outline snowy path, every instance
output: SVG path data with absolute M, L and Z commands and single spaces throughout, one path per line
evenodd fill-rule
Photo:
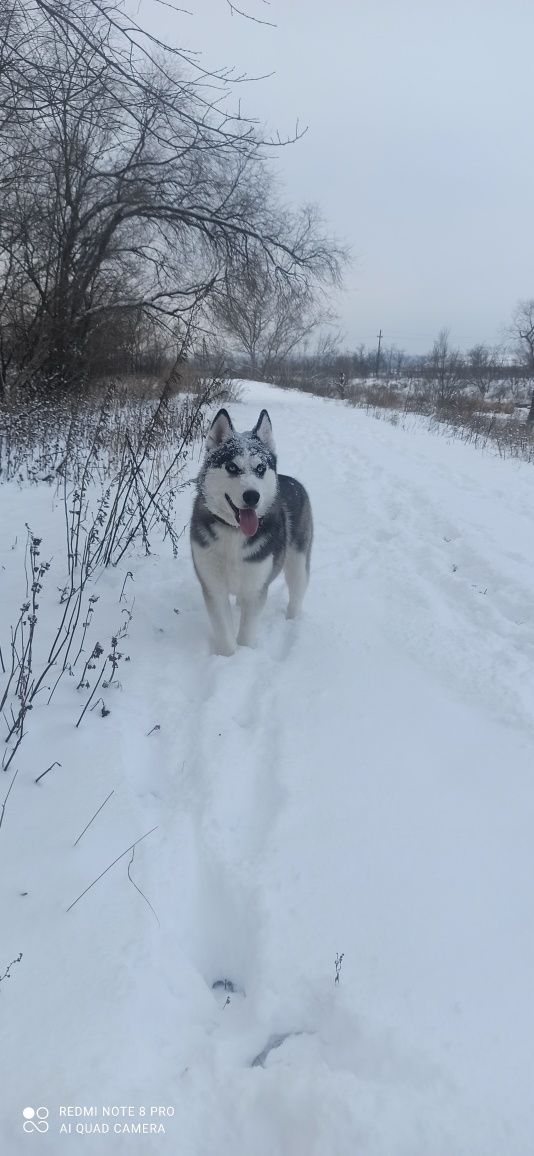
M 301 622 L 286 623 L 283 582 L 272 588 L 256 649 L 225 659 L 209 654 L 207 621 L 190 561 L 154 557 L 134 563 L 136 605 L 129 646 L 132 661 L 109 741 L 101 747 L 86 803 L 116 786 L 121 811 L 104 813 L 98 837 L 63 894 L 76 895 L 116 847 L 157 823 L 158 831 L 136 849 L 133 873 L 160 922 L 121 872 L 111 875 L 74 910 L 67 931 L 57 931 L 65 962 L 58 977 L 51 947 L 33 993 L 12 979 L 7 1007 L 10 1047 L 17 1049 L 16 1017 L 37 1015 L 45 1045 L 25 1058 L 26 1078 L 9 1073 L 10 1104 L 44 1095 L 51 1104 L 170 1104 L 176 1109 L 165 1136 L 73 1136 L 64 1141 L 88 1152 L 160 1152 L 192 1156 L 528 1156 L 533 1139 L 534 807 L 534 471 L 526 465 L 496 459 L 414 427 L 401 429 L 333 403 L 250 385 L 244 404 L 232 408 L 238 428 L 250 427 L 264 403 L 270 410 L 282 471 L 295 473 L 309 488 L 317 527 L 311 582 Z M 9 1155 L 24 1147 L 14 1109 L 9 1120 Z M 251 1066 L 272 1039 L 291 1033 L 260 1065 Z M 38 1140 L 42 1152 L 59 1151 L 52 1135 Z M 344 952 L 339 986 L 334 985 L 335 953 Z M 229 995 L 212 984 L 229 977 L 237 990 Z M 111 594 L 120 576 L 106 575 L 102 585 Z M 182 499 L 185 522 L 191 493 Z

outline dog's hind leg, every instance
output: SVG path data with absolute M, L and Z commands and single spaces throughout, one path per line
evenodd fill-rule
M 309 552 L 300 551 L 289 545 L 284 565 L 284 574 L 289 594 L 289 601 L 286 614 L 287 619 L 296 618 L 300 613 L 304 596 L 308 585 L 309 577 Z

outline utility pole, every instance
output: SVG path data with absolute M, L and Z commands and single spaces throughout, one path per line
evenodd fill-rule
M 376 367 L 375 376 L 378 377 L 380 363 L 381 345 L 382 338 L 383 334 L 381 328 L 378 335 L 377 334 L 378 340 L 378 345 L 376 363 Z

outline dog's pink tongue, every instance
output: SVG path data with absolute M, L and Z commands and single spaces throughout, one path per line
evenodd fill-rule
M 239 525 L 243 532 L 247 537 L 251 537 L 257 532 L 259 521 L 256 512 L 252 509 L 248 508 L 244 508 L 239 510 Z

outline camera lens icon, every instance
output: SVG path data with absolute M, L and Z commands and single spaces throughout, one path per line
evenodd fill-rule
M 27 1107 L 22 1110 L 22 1115 L 24 1119 L 23 1128 L 24 1132 L 29 1132 L 36 1131 L 42 1133 L 47 1132 L 49 1127 L 48 1120 L 49 1112 L 46 1107 L 42 1106 L 35 1108 L 31 1107 Z

